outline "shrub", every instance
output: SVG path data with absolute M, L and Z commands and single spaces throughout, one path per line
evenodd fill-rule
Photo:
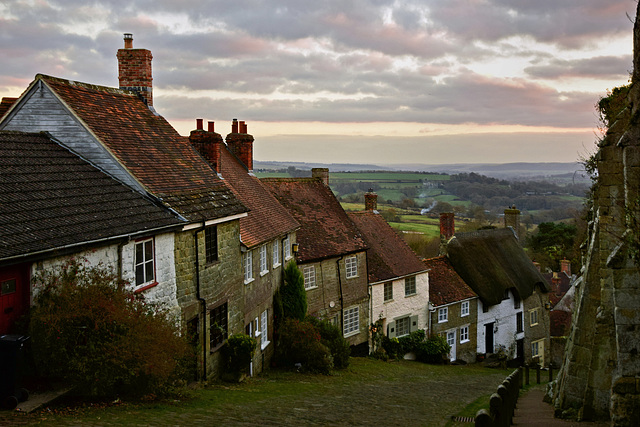
M 257 344 L 255 339 L 245 334 L 240 333 L 231 335 L 222 349 L 222 354 L 226 369 L 234 374 L 247 373 L 255 351 Z
M 435 364 L 445 363 L 451 348 L 447 342 L 445 337 L 437 335 L 433 335 L 427 340 L 420 343 L 416 350 L 416 356 L 417 360 L 427 363 L 437 363 Z
M 401 351 L 402 355 L 411 352 L 416 352 L 422 342 L 424 342 L 426 334 L 424 330 L 420 329 L 412 332 L 408 335 L 398 338 L 401 346 Z
M 400 342 L 396 337 L 392 338 L 388 338 L 386 335 L 382 340 L 382 348 L 388 356 L 390 358 L 397 359 L 402 357 L 405 355 L 402 351 L 402 346 Z
M 283 317 L 297 319 L 302 321 L 306 317 L 307 306 L 306 291 L 304 288 L 304 278 L 303 274 L 298 268 L 294 259 L 287 264 L 284 273 L 284 283 L 280 290 L 280 298 L 282 303 Z
M 311 322 L 294 319 L 285 319 L 281 325 L 279 333 L 279 340 L 277 344 L 275 358 L 281 366 L 291 368 L 299 364 L 302 370 L 313 372 L 328 374 L 333 367 L 333 361 L 330 351 L 326 346 L 322 344 L 320 332 Z
M 30 333 L 35 361 L 40 373 L 48 377 L 63 378 L 77 387 L 79 391 L 88 394 L 107 396 L 119 394 L 141 395 L 166 391 L 177 377 L 189 352 L 189 347 L 185 339 L 180 337 L 175 324 L 168 317 L 166 312 L 154 305 L 148 304 L 128 290 L 127 283 L 117 278 L 112 272 L 101 266 L 89 267 L 78 261 L 72 260 L 58 268 L 34 277 L 36 293 L 35 303 L 30 312 Z
M 326 346 L 330 351 L 333 361 L 334 368 L 339 369 L 344 369 L 349 366 L 350 358 L 350 346 L 348 342 L 344 337 L 339 327 L 326 320 L 321 320 L 310 316 L 306 319 L 316 327 L 320 334 L 322 344 Z

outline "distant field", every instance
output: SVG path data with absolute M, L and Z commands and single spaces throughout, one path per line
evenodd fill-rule
M 390 222 L 389 224 L 395 229 L 400 231 L 407 232 L 419 233 L 423 235 L 428 238 L 432 238 L 440 236 L 440 231 L 439 226 L 428 224 L 397 222 Z
M 335 173 L 330 173 L 330 182 L 351 182 L 355 181 L 362 182 L 403 182 L 412 181 L 416 183 L 423 181 L 436 181 L 449 180 L 449 175 L 439 174 L 428 174 L 408 172 L 400 172 L 396 173 L 392 172 L 378 172 L 374 173 L 370 172 L 354 172 L 352 173 L 339 172 Z
M 288 173 L 284 172 L 254 172 L 257 177 L 260 178 L 289 178 L 290 176 Z

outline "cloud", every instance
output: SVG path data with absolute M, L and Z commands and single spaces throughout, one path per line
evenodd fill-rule
M 545 64 L 527 67 L 523 70 L 532 77 L 549 79 L 568 78 L 602 78 L 615 79 L 628 74 L 632 70 L 633 66 L 630 56 L 619 57 L 607 56 L 601 56 L 597 57 L 572 60 L 565 60 L 558 58 L 553 58 Z

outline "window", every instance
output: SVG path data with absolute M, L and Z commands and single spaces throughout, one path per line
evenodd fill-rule
M 267 255 L 267 246 L 265 245 L 260 247 L 259 252 L 260 270 L 260 274 L 263 275 L 267 273 L 268 272 Z
M 227 331 L 228 327 L 227 320 L 227 302 L 215 308 L 210 311 L 210 351 L 214 351 L 218 347 L 227 339 Z
M 153 282 L 155 279 L 154 272 L 155 274 L 154 261 L 154 250 L 153 239 L 149 239 L 135 243 L 135 274 L 136 286 L 137 286 Z
M 416 293 L 416 278 L 417 277 L 414 276 L 405 278 L 405 296 L 415 295 Z
M 393 300 L 393 283 L 391 282 L 387 282 L 389 283 L 384 283 L 384 302 Z
M 285 260 L 291 258 L 291 246 L 290 237 L 288 234 L 285 238 L 283 243 L 284 255 Z
M 449 321 L 448 320 L 448 307 L 444 307 L 439 309 L 438 310 L 438 322 L 440 323 Z
M 538 324 L 538 310 L 537 308 L 535 309 L 530 310 L 530 326 L 534 326 Z
M 506 300 L 510 299 L 509 291 L 508 289 L 504 291 L 503 300 Z
M 269 343 L 268 338 L 268 311 L 264 310 L 261 315 L 260 325 L 261 335 L 261 348 L 262 350 L 267 347 Z
M 10 279 L 8 280 L 2 281 L 0 284 L 0 295 L 3 295 L 1 296 L 12 294 L 16 292 L 16 279 Z
M 516 296 L 514 294 L 514 309 L 519 309 L 521 304 L 520 299 Z
M 461 303 L 461 317 L 468 316 L 469 314 L 469 301 L 465 301 Z
M 465 326 L 460 328 L 460 343 L 468 342 L 469 340 L 469 326 Z
M 303 268 L 304 281 L 304 285 L 305 289 L 308 289 L 317 287 L 316 282 L 315 266 L 307 266 Z
M 274 241 L 272 247 L 273 247 L 272 258 L 273 262 L 273 266 L 274 268 L 280 265 L 280 250 L 278 240 Z
M 247 283 L 251 282 L 253 280 L 252 257 L 252 251 L 248 251 L 243 254 L 244 277 L 244 282 Z
M 538 357 L 540 356 L 539 351 L 539 343 L 537 340 L 536 342 L 532 342 L 532 358 Z
M 482 304 L 481 302 L 482 306 L 483 313 L 488 313 L 489 309 L 489 306 L 487 304 L 483 303 Z
M 516 331 L 517 333 L 521 333 L 524 332 L 523 313 L 524 312 L 518 312 L 516 315 Z
M 405 317 L 396 320 L 396 337 L 400 337 L 402 336 L 409 335 L 410 331 L 410 319 L 409 317 Z
M 359 332 L 359 307 L 356 306 L 348 309 L 344 310 L 343 315 L 343 332 L 344 336 L 352 335 Z
M 451 331 L 448 331 L 447 334 L 447 342 L 451 348 L 453 348 L 455 344 L 455 330 Z
M 346 278 L 352 278 L 357 277 L 357 260 L 356 256 L 352 256 L 345 259 Z
M 218 260 L 218 252 L 217 227 L 213 226 L 205 229 L 205 242 L 206 262 L 211 263 Z

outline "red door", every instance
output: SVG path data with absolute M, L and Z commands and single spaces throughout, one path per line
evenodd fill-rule
M 25 275 L 23 269 L 15 267 L 14 268 L 0 272 L 0 335 L 6 334 L 12 332 L 15 322 L 21 315 L 25 313 L 28 305 L 28 281 L 24 280 Z

